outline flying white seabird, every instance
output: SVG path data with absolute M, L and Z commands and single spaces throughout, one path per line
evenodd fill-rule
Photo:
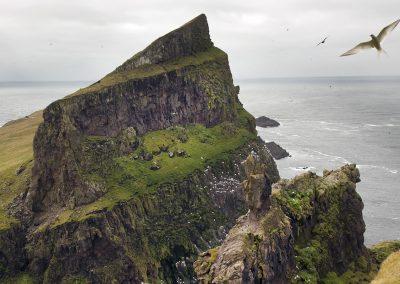
M 386 52 L 382 49 L 381 44 L 384 38 L 392 31 L 393 31 L 400 21 L 400 19 L 382 29 L 378 35 L 379 36 L 376 36 L 372 34 L 370 35 L 372 39 L 370 41 L 364 42 L 361 43 L 356 46 L 350 50 L 339 56 L 346 56 L 353 55 L 357 53 L 362 50 L 373 48 L 377 49 L 378 52 Z

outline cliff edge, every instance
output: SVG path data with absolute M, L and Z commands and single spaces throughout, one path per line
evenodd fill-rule
M 281 180 L 274 161 L 262 140 L 257 137 L 254 118 L 244 109 L 238 98 L 239 87 L 234 85 L 227 55 L 211 43 L 206 16 L 201 15 L 181 27 L 156 40 L 99 81 L 49 105 L 46 109 L 0 128 L 0 283 L 190 283 L 194 282 L 337 283 L 366 283 L 374 277 L 382 261 L 393 251 L 399 248 L 399 243 L 387 243 L 367 250 L 363 243 L 364 224 L 362 216 L 363 204 L 355 189 L 360 175 L 355 165 L 347 165 L 335 171 L 325 171 L 322 177 L 308 172 L 291 180 Z
M 269 178 L 275 182 L 280 178 L 275 163 L 266 150 L 265 145 L 256 135 L 254 118 L 244 110 L 238 99 L 239 88 L 233 84 L 227 55 L 211 43 L 206 17 L 202 14 L 181 27 L 158 39 L 99 81 L 49 105 L 43 112 L 43 121 L 39 116 L 5 126 L 0 133 L 23 129 L 28 122 L 32 124 L 23 149 L 28 155 L 6 174 L 10 177 L 2 186 L 0 194 L 9 193 L 8 202 L 1 206 L 5 221 L 0 236 L 0 279 L 14 279 L 28 277 L 40 283 L 53 283 L 80 281 L 95 283 L 127 282 L 132 283 L 162 281 L 172 282 L 189 281 L 195 277 L 192 264 L 198 252 L 219 243 L 238 216 L 244 213 L 245 203 L 241 181 L 245 171 L 239 163 L 252 151 L 257 152 L 267 166 Z M 40 122 L 31 145 L 32 133 Z
M 34 162 L 32 183 L 27 198 L 30 207 L 35 211 L 45 211 L 52 207 L 73 207 L 93 202 L 107 192 L 105 185 L 91 177 L 92 172 L 88 169 L 94 161 L 90 160 L 88 151 L 84 145 L 86 140 L 96 137 L 96 139 L 115 138 L 115 145 L 109 147 L 102 160 L 112 157 L 125 155 L 135 150 L 136 136 L 142 136 L 146 133 L 178 125 L 198 124 L 211 127 L 223 122 L 232 122 L 238 118 L 238 110 L 240 106 L 237 96 L 238 90 L 233 84 L 227 56 L 224 52 L 214 47 L 209 37 L 207 21 L 205 15 L 200 15 L 180 28 L 156 40 L 148 47 L 134 56 L 100 81 L 68 97 L 53 103 L 45 109 L 43 115 L 44 121 L 39 127 L 34 140 Z

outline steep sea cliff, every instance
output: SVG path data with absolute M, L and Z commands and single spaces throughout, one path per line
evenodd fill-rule
M 360 176 L 354 164 L 320 176 L 310 173 L 288 180 L 281 180 L 274 161 L 255 129 L 255 119 L 244 110 L 238 98 L 239 88 L 233 82 L 227 55 L 211 43 L 206 16 L 201 15 L 181 27 L 158 39 L 96 83 L 51 104 L 44 110 L 8 124 L 0 129 L 0 137 L 3 147 L 0 162 L 0 279 L 5 282 L 72 283 L 211 282 L 216 283 L 229 281 L 274 283 L 335 281 L 341 279 L 369 281 L 387 255 L 398 247 L 396 243 L 388 243 L 371 251 L 363 245 L 364 223 L 362 217 L 363 204 L 354 187 Z

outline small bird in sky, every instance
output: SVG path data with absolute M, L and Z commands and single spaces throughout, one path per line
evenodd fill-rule
M 372 38 L 370 41 L 364 42 L 361 43 L 356 46 L 350 50 L 346 52 L 339 56 L 346 56 L 353 55 L 357 53 L 362 50 L 373 48 L 375 48 L 379 53 L 383 52 L 387 53 L 382 49 L 381 44 L 383 40 L 390 32 L 394 30 L 399 23 L 400 19 L 382 29 L 378 35 L 379 36 L 376 36 L 372 34 L 369 36 Z
M 325 37 L 322 41 L 317 44 L 316 46 L 318 46 L 325 43 L 328 37 Z

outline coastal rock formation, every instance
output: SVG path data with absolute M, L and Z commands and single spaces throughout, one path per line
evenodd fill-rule
M 272 127 L 277 127 L 281 124 L 275 120 L 269 118 L 265 116 L 261 116 L 261 117 L 256 118 L 256 126 L 265 128 Z
M 337 279 L 354 275 L 363 280 L 372 278 L 380 263 L 397 245 L 390 244 L 368 251 L 363 244 L 364 223 L 362 217 L 362 201 L 354 189 L 360 175 L 354 165 L 347 165 L 338 170 L 324 173 L 323 178 L 309 172 L 290 180 L 281 180 L 274 161 L 262 140 L 257 137 L 255 119 L 245 111 L 238 99 L 239 86 L 234 86 L 226 53 L 213 46 L 210 39 L 206 17 L 201 15 L 185 25 L 158 39 L 98 82 L 53 103 L 44 110 L 0 127 L 0 164 L 0 282 L 15 283 L 155 283 L 229 282 L 316 283 L 324 278 Z
M 246 179 L 243 183 L 246 198 L 246 202 L 249 207 L 249 212 L 238 219 L 237 223 L 230 231 L 221 246 L 201 254 L 199 259 L 194 264 L 199 281 L 207 283 L 256 283 L 262 280 L 267 283 L 286 283 L 288 273 L 294 268 L 293 237 L 289 220 L 280 209 L 275 206 L 271 207 L 271 182 L 266 171 L 265 166 L 256 154 L 251 154 L 244 163 Z M 273 234 L 268 231 L 272 229 L 277 230 Z
M 267 141 L 266 146 L 269 152 L 273 157 L 273 158 L 277 160 L 282 159 L 286 157 L 289 157 L 290 155 L 286 150 L 279 145 L 274 142 L 268 142 Z
M 365 227 L 362 217 L 363 204 L 355 189 L 355 183 L 359 181 L 359 173 L 355 165 L 347 165 L 335 171 L 325 173 L 323 178 L 309 172 L 290 180 L 282 180 L 273 186 L 272 195 L 267 198 L 260 193 L 268 194 L 271 190 L 270 184 L 265 182 L 265 175 L 260 174 L 261 165 L 254 156 L 249 156 L 245 162 L 247 166 L 245 186 L 245 192 L 252 192 L 252 195 L 263 198 L 246 198 L 250 210 L 247 214 L 239 218 L 236 225 L 232 228 L 221 246 L 202 254 L 194 264 L 199 280 L 208 283 L 220 283 L 231 282 L 246 283 L 250 282 L 281 283 L 293 282 L 297 283 L 315 283 L 332 271 L 340 274 L 346 271 L 350 264 L 362 257 L 368 259 L 369 255 L 363 244 L 363 235 Z M 254 208 L 265 208 L 257 214 L 254 214 Z M 259 205 L 264 202 L 264 207 Z
M 53 103 L 43 111 L 44 121 L 39 127 L 34 140 L 34 157 L 35 161 L 31 187 L 28 193 L 28 201 L 34 211 L 45 211 L 54 206 L 62 207 L 69 206 L 73 207 L 93 202 L 104 194 L 106 190 L 103 185 L 87 178 L 87 174 L 82 172 L 90 161 L 85 160 L 84 140 L 89 136 L 118 137 L 129 128 L 133 128 L 138 135 L 176 125 L 185 125 L 197 123 L 210 127 L 225 121 L 234 121 L 237 117 L 237 108 L 239 104 L 236 89 L 232 81 L 227 55 L 213 45 L 210 39 L 205 15 L 201 15 L 182 27 L 158 39 L 147 48 L 133 57 L 97 83 L 68 97 Z M 107 152 L 108 158 L 120 155 L 122 150 L 115 146 Z M 131 152 L 136 148 L 131 144 Z
M 256 134 L 254 118 L 244 110 L 238 98 L 239 87 L 233 85 L 227 54 L 212 45 L 205 16 L 201 15 L 182 27 L 160 38 L 98 82 L 51 104 L 43 112 L 43 121 L 38 127 L 33 143 L 33 159 L 12 169 L 12 176 L 0 192 L 13 192 L 14 196 L 4 210 L 4 217 L 7 221 L 0 236 L 5 241 L 0 243 L 0 277 L 28 277 L 38 282 L 49 283 L 77 282 L 102 283 L 134 283 L 164 281 L 169 282 L 192 281 L 195 276 L 192 264 L 198 252 L 219 244 L 237 217 L 245 212 L 245 198 L 241 182 L 245 174 L 241 161 L 252 151 L 258 154 L 270 182 L 276 182 L 280 179 L 275 163 Z M 32 120 L 28 119 L 4 127 L 3 132 Z M 18 239 L 12 240 L 13 230 L 20 232 Z

